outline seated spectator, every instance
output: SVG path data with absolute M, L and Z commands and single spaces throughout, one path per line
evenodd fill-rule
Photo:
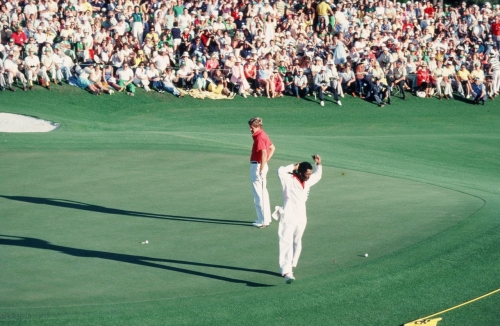
M 250 86 L 248 82 L 245 77 L 243 66 L 241 64 L 241 60 L 239 57 L 235 62 L 234 66 L 232 68 L 232 72 L 230 81 L 239 87 L 239 94 L 245 98 L 247 98 L 247 93 L 250 88 Z
M 474 96 L 473 104 L 475 105 L 479 104 L 479 101 L 481 101 L 482 105 L 485 105 L 485 103 L 487 99 L 486 87 L 485 86 L 477 76 L 475 79 L 474 77 L 474 82 L 472 85 L 472 89 Z
M 342 87 L 344 91 L 350 94 L 354 97 L 356 97 L 356 89 L 355 85 L 356 79 L 355 75 L 351 68 L 351 64 L 347 63 L 345 67 L 343 72 L 340 75 Z
M 215 53 L 213 53 L 210 57 L 210 59 L 206 61 L 205 66 L 207 70 L 211 73 L 214 69 L 218 69 L 219 68 L 219 64 L 218 55 Z
M 383 101 L 386 97 L 388 99 L 387 104 L 391 104 L 390 98 L 388 94 L 389 90 L 388 85 L 384 84 L 381 82 L 381 78 L 375 76 L 374 80 L 376 80 L 372 84 L 370 88 L 370 92 L 366 99 L 369 101 L 371 101 L 375 100 L 379 106 L 380 107 L 384 107 L 385 105 Z
M 149 85 L 150 83 L 149 79 L 147 75 L 147 71 L 144 62 L 141 62 L 135 71 L 134 81 L 132 82 L 139 87 L 143 87 L 146 92 L 150 91 Z M 154 63 L 153 66 L 154 68 Z
M 294 94 L 293 89 L 294 81 L 294 77 L 291 71 L 286 71 L 285 76 L 283 80 L 284 84 L 284 93 L 289 95 L 293 95 Z
M 329 82 L 329 86 L 328 90 L 333 93 L 334 99 L 340 107 L 342 104 L 338 97 L 339 95 L 339 88 L 341 88 L 341 85 L 339 79 L 340 79 L 333 60 L 330 60 L 327 64 L 326 74 L 326 78 Z
M 121 68 L 117 70 L 116 74 L 117 76 L 118 81 L 118 85 L 121 87 L 119 91 L 121 92 L 125 90 L 126 88 L 127 92 L 127 95 L 132 96 L 136 95 L 135 94 L 135 88 L 133 82 L 134 77 L 134 73 L 127 62 L 125 62 Z
M 329 80 L 327 79 L 326 70 L 326 66 L 322 66 L 320 72 L 315 75 L 314 78 L 314 90 L 316 93 L 320 101 L 320 105 L 324 107 L 324 97 L 323 93 L 326 91 L 329 86 Z
M 470 72 L 466 69 L 466 65 L 465 64 L 461 64 L 461 66 L 460 70 L 456 74 L 458 78 L 457 82 L 461 84 L 463 90 L 465 90 L 465 94 L 464 94 L 466 98 L 470 98 L 471 96 L 471 92 L 472 90 L 470 81 L 471 77 Z
M 14 78 L 19 78 L 23 86 L 23 89 L 26 93 L 27 89 L 27 81 L 25 77 L 19 70 L 19 65 L 21 61 L 17 59 L 14 59 L 14 53 L 10 52 L 6 60 L 4 61 L 3 66 L 4 71 L 7 75 L 7 87 L 12 91 L 16 91 L 13 87 Z
M 417 83 L 416 81 L 417 86 L 421 92 L 425 92 L 425 96 L 423 97 L 431 97 L 430 93 L 432 88 L 432 84 L 430 78 L 430 73 L 427 68 L 427 65 L 424 60 L 418 68 L 417 73 Z
M 274 85 L 274 96 L 277 97 L 283 97 L 284 85 L 283 80 L 280 73 L 278 69 L 274 69 L 272 77 L 272 81 Z
M 390 86 L 393 84 L 397 86 L 398 86 L 399 90 L 402 95 L 402 99 L 406 101 L 406 95 L 404 91 L 406 87 L 406 70 L 403 66 L 403 61 L 399 60 L 396 61 L 396 66 L 392 71 L 391 83 L 387 84 Z
M 167 67 L 163 76 L 162 77 L 162 85 L 164 90 L 180 98 L 184 96 L 183 95 L 175 86 L 175 85 L 178 81 L 178 79 L 173 71 L 171 67 Z
M 81 88 L 89 91 L 93 94 L 95 95 L 99 95 L 101 94 L 101 90 L 100 90 L 95 86 L 93 84 L 90 80 L 89 77 L 92 72 L 93 72 L 93 68 L 92 66 L 88 66 L 88 67 L 79 70 L 76 85 Z
M 302 68 L 298 68 L 298 72 L 294 79 L 294 93 L 297 98 L 304 97 L 309 93 L 308 82 L 307 78 L 304 74 L 304 70 Z
M 45 70 L 40 69 L 40 61 L 38 57 L 34 55 L 34 50 L 30 48 L 29 55 L 24 59 L 24 64 L 26 71 L 26 75 L 29 85 L 30 90 L 33 90 L 33 80 L 36 80 L 37 77 L 41 77 L 46 86 L 49 91 L 50 89 L 50 80 Z
M 92 67 L 91 71 L 88 78 L 94 87 L 100 92 L 104 92 L 110 95 L 114 94 L 114 90 L 110 89 L 108 85 L 101 82 L 102 76 L 102 71 L 99 65 L 94 64 Z
M 177 82 L 180 87 L 185 90 L 189 90 L 192 88 L 194 81 L 194 71 L 187 67 L 187 64 L 184 60 L 181 64 L 180 68 L 177 73 L 178 82 Z

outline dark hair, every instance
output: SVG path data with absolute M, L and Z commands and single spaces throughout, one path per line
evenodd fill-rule
M 303 174 L 308 170 L 312 170 L 313 167 L 312 166 L 309 162 L 302 162 L 299 164 L 298 171 L 299 173 Z

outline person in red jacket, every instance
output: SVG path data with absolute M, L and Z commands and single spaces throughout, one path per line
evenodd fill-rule
M 432 85 L 430 81 L 430 73 L 427 67 L 427 63 L 426 62 L 422 62 L 422 63 L 417 70 L 417 85 L 420 89 L 420 91 L 424 91 L 425 89 L 425 93 L 426 97 L 431 97 L 430 92 Z
M 23 30 L 24 29 L 20 26 L 18 26 L 15 32 L 11 34 L 11 39 L 13 39 L 15 44 L 19 46 L 24 47 L 25 44 L 27 40 L 27 37 Z

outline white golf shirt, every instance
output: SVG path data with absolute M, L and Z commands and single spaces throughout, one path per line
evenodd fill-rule
M 315 165 L 313 173 L 308 180 L 303 183 L 295 176 L 292 174 L 295 165 L 291 164 L 287 166 L 283 166 L 278 169 L 278 173 L 283 189 L 283 202 L 284 200 L 283 209 L 284 213 L 281 217 L 281 223 L 304 223 L 307 221 L 306 210 L 306 204 L 310 189 L 314 185 L 321 179 L 322 173 L 322 165 Z

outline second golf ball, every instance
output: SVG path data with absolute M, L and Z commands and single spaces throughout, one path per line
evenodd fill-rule
M 368 253 L 364 253 L 366 254 L 363 256 L 368 257 Z

